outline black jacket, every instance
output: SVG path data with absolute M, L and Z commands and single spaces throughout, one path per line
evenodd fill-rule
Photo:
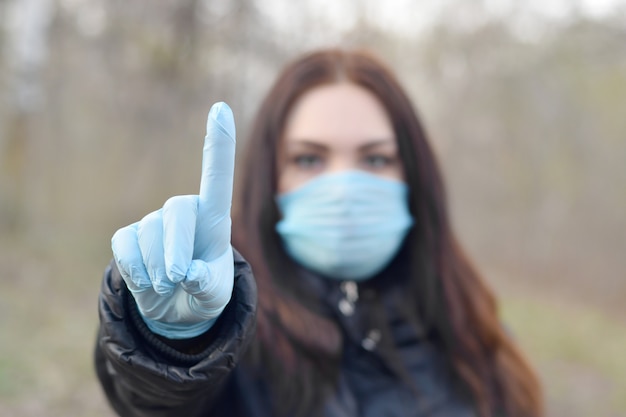
M 133 299 L 113 262 L 105 271 L 99 302 L 100 325 L 95 352 L 96 371 L 106 395 L 114 409 L 122 416 L 152 416 L 273 417 L 272 402 L 278 400 L 268 397 L 267 380 L 250 371 L 243 358 L 247 348 L 254 340 L 256 297 L 256 286 L 249 266 L 239 254 L 235 251 L 235 284 L 231 301 L 209 333 L 210 343 L 204 351 L 193 354 L 184 354 L 170 347 L 149 331 L 140 317 Z M 458 393 L 449 367 L 425 335 L 403 321 L 395 310 L 393 290 L 377 299 L 370 290 L 359 295 L 355 283 L 337 283 L 309 276 L 310 289 L 323 297 L 329 313 L 336 318 L 344 334 L 344 353 L 336 392 L 324 401 L 322 415 L 330 417 L 475 417 L 474 409 Z M 383 343 L 393 343 L 399 352 L 399 359 L 411 382 L 399 377 L 382 353 Z M 390 321 L 389 330 L 381 332 L 375 325 L 380 316 Z

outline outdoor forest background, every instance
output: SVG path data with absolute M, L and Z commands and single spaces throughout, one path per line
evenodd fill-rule
M 111 1 L 97 0 L 0 0 L 0 416 L 112 416 L 95 379 L 91 358 L 97 326 L 97 299 L 102 271 L 111 258 L 110 239 L 115 230 L 160 207 L 170 195 L 197 193 L 206 116 L 212 102 L 227 101 L 235 112 L 239 145 L 244 145 L 253 113 L 282 65 L 302 53 L 323 46 L 370 49 L 387 61 L 407 88 L 425 124 L 444 171 L 455 227 L 469 254 L 499 297 L 502 317 L 541 374 L 551 417 L 626 416 L 626 1 L 592 0 L 495 1 L 465 0 L 418 1 L 244 0 Z

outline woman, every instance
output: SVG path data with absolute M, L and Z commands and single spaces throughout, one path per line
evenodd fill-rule
M 112 241 L 115 261 L 105 274 L 100 301 L 101 324 L 96 352 L 97 372 L 109 400 L 120 415 L 279 416 L 542 416 L 541 396 L 536 377 L 502 327 L 497 314 L 496 301 L 466 257 L 451 230 L 440 172 L 425 133 L 406 95 L 389 70 L 367 53 L 326 50 L 307 55 L 286 67 L 260 107 L 241 167 L 241 183 L 234 201 L 232 243 L 243 256 L 231 249 L 229 208 L 234 154 L 234 125 L 228 107 L 218 104 L 209 113 L 200 194 L 170 198 L 163 208 L 118 231 Z

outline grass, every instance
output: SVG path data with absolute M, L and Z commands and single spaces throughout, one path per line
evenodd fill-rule
M 75 415 L 101 417 L 113 415 L 108 409 L 96 380 L 92 365 L 92 352 L 98 318 L 96 304 L 100 278 L 105 261 L 94 262 L 86 251 L 90 246 L 80 242 L 71 242 L 59 237 L 52 246 L 45 242 L 0 241 L 0 267 L 7 278 L 0 281 L 1 310 L 0 319 L 0 405 L 0 414 L 19 417 Z
M 526 296 L 503 297 L 501 301 L 502 317 L 512 328 L 516 338 L 534 363 L 540 373 L 548 402 L 549 416 L 587 416 L 591 415 L 614 416 L 626 416 L 626 335 L 624 323 L 592 306 L 576 305 L 566 300 L 549 300 Z

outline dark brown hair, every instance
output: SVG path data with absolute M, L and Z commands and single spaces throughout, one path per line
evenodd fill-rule
M 299 290 L 293 264 L 283 249 L 274 228 L 280 216 L 274 200 L 277 190 L 277 155 L 283 129 L 292 106 L 306 91 L 321 85 L 340 82 L 354 83 L 373 93 L 384 106 L 393 125 L 410 193 L 409 206 L 415 222 L 402 250 L 409 262 L 403 304 L 409 321 L 422 323 L 433 336 L 465 390 L 469 392 L 480 415 L 489 417 L 499 410 L 510 416 L 542 416 L 542 398 L 537 378 L 503 328 L 498 316 L 496 300 L 462 250 L 450 226 L 444 187 L 439 167 L 424 130 L 410 101 L 390 70 L 368 53 L 330 49 L 309 54 L 289 64 L 280 75 L 263 102 L 251 130 L 244 159 L 239 164 L 239 181 L 233 208 L 233 243 L 252 264 L 259 290 L 259 303 L 255 357 L 270 370 L 272 389 L 283 399 L 294 398 L 298 401 L 284 406 L 297 414 L 314 404 L 328 390 L 332 389 L 338 368 L 342 342 L 339 329 L 333 322 L 316 313 L 316 308 Z

